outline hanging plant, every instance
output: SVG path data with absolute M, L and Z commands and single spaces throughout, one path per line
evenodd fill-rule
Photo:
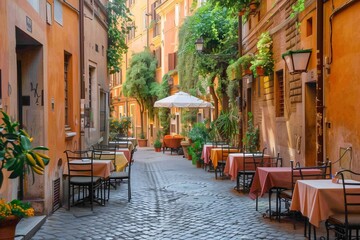
M 250 68 L 256 78 L 259 75 L 256 69 L 260 67 L 264 69 L 264 75 L 269 76 L 273 73 L 274 66 L 274 62 L 272 48 L 272 39 L 269 33 L 270 32 L 265 32 L 261 34 L 259 39 L 257 43 L 257 47 L 258 51 L 254 58 L 254 60 L 250 62 L 252 64 Z

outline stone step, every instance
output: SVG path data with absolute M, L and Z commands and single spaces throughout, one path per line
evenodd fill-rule
M 20 219 L 22 220 L 17 224 L 15 236 L 15 240 L 26 240 L 31 239 L 40 228 L 45 222 L 46 220 L 46 216 L 44 215 L 40 216 L 36 216 L 27 218 Z

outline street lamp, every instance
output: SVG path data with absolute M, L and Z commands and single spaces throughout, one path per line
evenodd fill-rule
M 201 38 L 198 38 L 195 42 L 195 47 L 198 52 L 202 52 L 204 47 L 204 42 L 203 38 L 199 37 Z
M 282 55 L 282 59 L 283 58 L 288 68 L 290 74 L 296 74 L 304 72 L 307 72 L 307 68 L 309 63 L 312 50 L 310 49 L 306 49 L 304 50 L 294 50 L 296 51 L 291 50 L 283 54 Z

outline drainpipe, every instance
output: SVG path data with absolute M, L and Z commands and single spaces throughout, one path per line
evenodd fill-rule
M 242 147 L 243 131 L 243 88 L 243 81 L 242 77 L 240 77 L 239 82 L 239 107 L 238 105 L 239 111 L 239 146 Z M 238 56 L 241 57 L 242 55 L 242 16 L 238 16 Z
M 323 122 L 323 112 L 324 108 L 323 103 L 323 0 L 317 0 L 317 58 L 317 73 L 316 96 L 316 116 L 317 122 L 316 126 L 317 146 L 317 163 L 320 164 L 323 162 L 324 156 L 324 145 Z
M 82 100 L 85 99 L 85 82 L 84 77 L 85 79 L 84 62 L 84 2 L 83 0 L 79 0 L 79 25 L 80 43 L 79 41 L 80 49 L 80 98 L 81 96 L 80 105 L 80 109 L 82 108 L 81 103 L 85 103 L 86 102 Z M 82 149 L 82 133 L 80 133 L 79 141 L 80 149 Z M 84 116 L 81 116 L 81 122 L 84 122 Z

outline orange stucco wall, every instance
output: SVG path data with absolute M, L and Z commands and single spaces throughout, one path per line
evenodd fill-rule
M 330 72 L 326 73 L 324 82 L 325 90 L 326 121 L 328 124 L 325 129 L 327 156 L 334 161 L 338 159 L 340 154 L 340 148 L 352 147 L 352 162 L 349 167 L 356 171 L 360 171 L 359 153 L 360 145 L 360 118 L 358 108 L 360 90 L 359 86 L 360 78 L 359 61 L 360 63 L 360 47 L 359 43 L 360 37 L 360 29 L 356 27 L 360 20 L 360 3 L 358 2 L 351 5 L 334 15 L 332 29 L 332 45 L 330 42 L 330 25 L 329 18 L 332 12 L 330 3 L 325 4 L 325 14 L 326 37 L 324 38 L 325 46 L 325 56 L 331 59 Z M 335 1 L 335 9 L 347 1 Z M 345 156 L 342 162 L 346 168 L 349 156 Z M 340 168 L 339 162 L 334 165 L 335 170 Z M 332 56 L 329 48 L 333 49 Z

